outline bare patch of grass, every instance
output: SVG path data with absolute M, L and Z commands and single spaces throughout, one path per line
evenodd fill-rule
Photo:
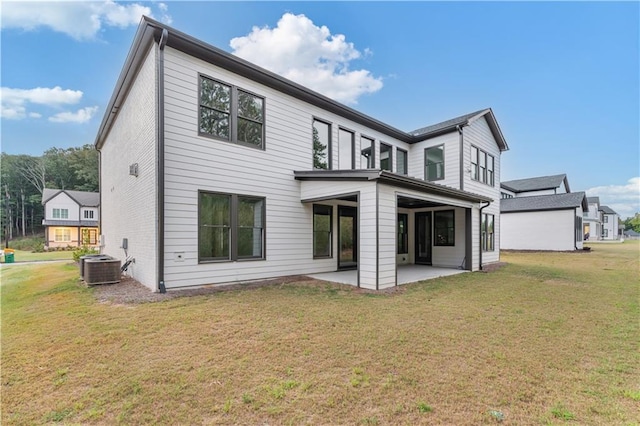
M 508 264 L 492 272 L 464 274 L 403 286 L 398 291 L 373 297 L 349 287 L 316 282 L 293 282 L 167 299 L 159 303 L 117 305 L 96 302 L 96 289 L 79 286 L 76 266 L 60 264 L 16 266 L 2 270 L 2 424 L 35 424 L 59 422 L 69 424 L 486 424 L 632 424 L 638 421 L 639 332 L 638 328 L 640 284 L 637 242 L 614 245 L 598 245 L 589 253 L 505 253 L 501 260 Z

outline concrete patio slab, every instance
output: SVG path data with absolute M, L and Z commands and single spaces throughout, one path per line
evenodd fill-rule
M 397 278 L 398 284 L 405 284 L 432 279 L 440 277 L 463 273 L 469 271 L 453 268 L 449 268 L 435 267 L 423 265 L 398 265 Z M 357 285 L 357 270 L 350 270 L 348 271 L 340 271 L 323 273 L 308 275 L 309 277 L 320 280 L 353 285 Z

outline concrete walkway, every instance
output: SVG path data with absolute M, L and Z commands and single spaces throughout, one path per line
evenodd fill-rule
M 440 277 L 463 273 L 468 271 L 459 269 L 435 267 L 423 265 L 399 265 L 397 269 L 397 278 L 398 284 L 405 284 L 432 279 Z M 353 285 L 357 285 L 357 270 L 343 271 L 331 272 L 307 275 L 315 279 L 333 282 Z

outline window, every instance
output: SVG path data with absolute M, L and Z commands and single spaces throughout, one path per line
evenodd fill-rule
M 398 216 L 397 242 L 397 254 L 408 254 L 408 214 L 399 213 Z
M 487 251 L 495 251 L 494 224 L 494 215 L 488 214 L 482 214 L 481 231 L 481 236 L 482 250 L 486 252 Z
M 380 145 L 380 169 L 383 170 L 392 171 L 392 146 L 382 143 Z
M 199 118 L 199 133 L 205 135 L 232 142 L 260 148 L 264 148 L 264 99 L 232 86 L 205 77 L 200 75 Z
M 53 218 L 56 219 L 68 219 L 68 209 L 53 208 Z
M 501 192 L 501 198 L 504 199 L 508 199 L 513 198 L 513 195 L 507 193 Z
M 604 223 L 608 223 L 608 216 L 606 215 L 604 215 L 603 218 Z
M 57 242 L 70 242 L 71 240 L 71 229 L 67 228 L 55 228 L 54 235 L 54 241 Z
M 331 206 L 319 205 L 313 205 L 313 258 L 329 258 L 333 255 L 331 251 L 332 245 L 332 217 L 333 207 Z
M 425 149 L 425 180 L 429 181 L 433 181 L 440 180 L 444 179 L 444 146 L 442 145 L 428 148 Z
M 583 241 L 583 233 L 582 235 L 583 229 L 583 224 L 582 217 L 578 216 L 576 216 L 575 227 L 576 225 L 575 234 L 576 242 Z
M 363 136 L 361 137 L 360 156 L 360 169 L 371 169 L 375 168 L 375 149 L 374 140 Z
M 404 175 L 408 175 L 408 156 L 407 151 L 401 149 L 397 149 L 397 156 L 396 173 Z
M 603 236 L 604 238 L 608 237 L 608 229 L 604 228 L 603 231 Z
M 264 259 L 264 244 L 265 198 L 227 194 L 213 193 L 201 191 L 199 195 L 199 219 L 198 246 L 200 262 L 230 260 L 255 259 Z
M 354 133 L 344 129 L 339 129 L 339 169 L 351 169 L 355 168 L 354 155 Z
M 455 246 L 455 218 L 453 210 L 448 210 L 446 211 L 434 211 L 434 232 L 435 236 L 434 241 L 434 246 Z
M 493 186 L 495 183 L 495 158 L 491 155 L 473 146 L 471 148 L 471 179 Z
M 94 217 L 94 211 L 92 210 L 85 210 L 84 213 L 84 219 L 93 219 Z
M 314 119 L 313 124 L 313 169 L 331 169 L 330 145 L 331 137 L 331 125 L 325 122 Z
M 85 245 L 93 245 L 97 244 L 97 230 L 93 229 L 88 229 L 84 228 L 86 229 L 82 229 L 82 244 Z

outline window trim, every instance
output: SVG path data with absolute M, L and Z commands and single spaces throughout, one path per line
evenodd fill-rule
M 53 219 L 69 219 L 69 209 L 67 208 L 54 208 L 53 207 L 52 212 Z M 56 214 L 57 211 L 57 216 Z M 64 212 L 65 214 L 62 213 Z
M 266 97 L 253 92 L 202 73 L 198 73 L 198 82 L 197 105 L 198 116 L 197 129 L 198 136 L 230 143 L 237 145 L 254 148 L 255 149 L 266 150 Z M 229 138 L 226 138 L 201 131 L 201 115 L 200 111 L 203 106 L 201 102 L 202 84 L 203 78 L 230 88 L 229 134 Z M 260 146 L 238 140 L 238 124 L 240 118 L 257 123 L 256 121 L 244 117 L 240 117 L 238 111 L 238 92 L 242 92 L 251 96 L 262 99 L 262 115 L 263 119 L 261 133 L 261 142 Z M 204 108 L 211 108 L 204 106 Z
M 54 231 L 54 236 L 53 241 L 57 243 L 68 243 L 72 241 L 71 236 L 71 228 L 55 228 Z M 57 238 L 57 234 L 59 230 L 62 235 L 64 233 L 63 238 L 59 239 Z M 64 236 L 68 236 L 68 240 L 64 238 Z
M 328 127 L 327 157 L 327 166 L 328 166 L 326 170 L 331 170 L 333 169 L 332 164 L 333 155 L 332 140 L 332 129 L 333 123 L 329 121 L 313 116 L 311 125 L 312 131 L 311 139 L 312 147 L 312 153 L 311 164 L 312 170 L 324 170 L 326 169 L 319 169 L 315 168 L 313 160 L 313 134 L 314 124 L 316 121 L 327 125 Z
M 433 210 L 433 246 L 450 247 L 455 247 L 455 236 L 456 238 L 455 225 L 456 219 L 455 214 L 455 210 L 451 209 L 447 210 Z M 453 232 L 452 241 L 445 243 L 440 243 L 437 238 L 437 216 L 445 213 L 452 214 L 453 218 L 453 223 L 452 227 Z
M 197 240 L 198 264 L 239 262 L 250 261 L 261 261 L 266 260 L 266 201 L 266 197 L 251 195 L 202 190 L 198 190 L 198 203 L 197 210 L 198 218 L 197 225 L 198 235 Z M 200 217 L 200 198 L 201 194 L 208 194 L 226 196 L 230 197 L 229 206 L 230 223 L 229 228 L 230 239 L 229 244 L 229 257 L 224 259 L 204 258 L 200 258 L 200 230 L 201 226 Z M 238 255 L 238 232 L 239 228 L 238 221 L 238 202 L 239 198 L 244 198 L 262 200 L 262 224 L 261 247 L 261 256 L 242 257 Z
M 371 167 L 367 167 L 366 169 L 375 169 L 375 162 L 376 158 L 375 151 L 376 145 L 375 138 L 370 137 L 362 134 L 360 134 L 360 156 L 359 154 L 360 162 L 360 169 L 364 169 L 362 167 L 362 143 L 363 139 L 368 141 L 371 142 L 371 160 L 370 158 Z
M 404 176 L 408 176 L 408 151 L 400 148 L 396 148 L 396 173 L 400 174 Z M 398 160 L 400 159 L 400 155 L 398 155 L 398 151 L 404 153 L 404 168 L 405 172 L 401 174 L 398 170 Z
M 94 211 L 90 209 L 86 209 L 88 210 L 84 210 L 83 217 L 85 219 L 94 219 Z
M 424 149 L 424 180 L 430 182 L 444 180 L 446 175 L 445 170 L 445 153 L 444 144 L 435 145 Z M 441 147 L 442 153 L 442 177 L 430 180 L 428 177 L 428 173 L 427 169 L 428 163 L 428 151 L 432 149 L 436 149 L 436 148 L 440 149 Z M 435 166 L 440 163 L 434 163 Z
M 481 246 L 483 252 L 495 252 L 495 215 L 491 214 L 483 213 L 482 215 L 480 227 L 481 235 Z M 492 219 L 493 227 L 493 232 L 489 233 L 488 231 L 489 217 L 493 218 Z M 491 249 L 488 249 L 488 242 L 491 241 Z
M 379 165 L 380 170 L 385 170 L 391 172 L 393 172 L 393 145 L 385 143 L 386 142 L 380 142 L 380 161 Z M 389 168 L 387 169 L 383 169 L 381 164 L 382 158 L 382 147 L 384 146 L 389 148 L 389 159 L 388 157 L 389 164 Z
M 338 126 L 338 170 L 354 170 L 356 165 L 355 156 L 355 133 L 354 131 L 342 126 Z M 340 136 L 342 132 L 348 132 L 351 136 L 351 140 L 350 144 L 351 150 L 351 163 L 350 168 L 346 169 L 340 163 L 340 158 L 341 144 L 342 142 Z
M 491 187 L 495 187 L 495 156 L 480 148 L 474 145 L 471 145 L 470 156 L 471 172 L 470 177 L 472 181 L 481 183 Z M 484 155 L 484 167 L 481 167 L 480 162 L 480 155 Z M 477 153 L 477 156 L 474 160 L 473 151 L 475 149 Z M 489 164 L 490 160 L 492 165 L 492 171 L 489 170 Z M 476 178 L 473 177 L 473 171 L 475 167 L 476 173 Z
M 312 213 L 313 217 L 312 224 L 312 253 L 313 259 L 329 259 L 333 258 L 333 205 L 313 204 Z M 316 246 L 315 241 L 315 218 L 316 214 L 322 214 L 320 213 L 316 213 L 316 207 L 326 209 L 329 213 L 329 255 L 317 255 L 315 251 Z

